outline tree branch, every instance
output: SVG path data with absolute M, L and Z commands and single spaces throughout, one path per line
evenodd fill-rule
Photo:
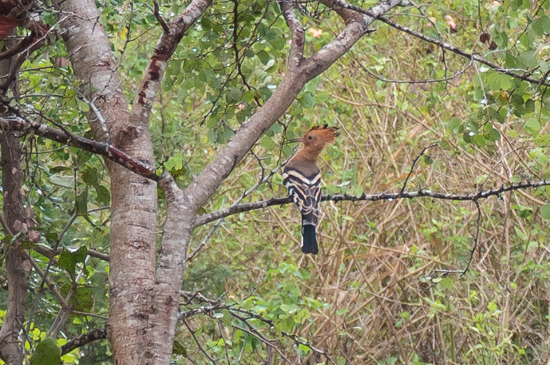
M 33 250 L 48 258 L 52 260 L 58 255 L 62 252 L 63 248 L 52 249 L 52 248 L 41 245 L 37 245 L 32 248 Z M 109 261 L 110 259 L 109 255 L 92 249 L 87 249 L 87 255 L 91 257 L 97 258 L 105 261 Z
M 415 191 L 402 191 L 394 193 L 386 193 L 364 194 L 357 196 L 347 194 L 331 195 L 323 195 L 320 201 L 332 201 L 336 202 L 343 201 L 350 201 L 354 202 L 361 201 L 376 201 L 383 200 L 392 201 L 398 199 L 411 199 L 423 197 L 428 197 L 436 199 L 460 201 L 475 201 L 481 199 L 486 199 L 492 196 L 497 196 L 506 192 L 546 186 L 550 186 L 550 179 L 546 179 L 541 181 L 503 185 L 499 188 L 485 190 L 467 194 L 450 194 L 434 192 L 429 189 L 422 189 Z M 222 209 L 212 213 L 202 215 L 198 217 L 195 222 L 195 228 L 221 218 L 240 213 L 265 208 L 269 206 L 284 205 L 292 202 L 292 198 L 286 197 L 284 198 L 274 198 L 267 200 L 244 204 Z
M 396 23 L 384 17 L 379 17 L 378 19 L 394 28 L 402 31 L 415 37 L 436 45 L 440 47 L 456 54 L 483 64 L 500 73 L 538 85 L 550 86 L 550 83 L 544 81 L 544 79 L 538 79 L 516 73 L 491 62 L 476 54 L 470 54 L 456 47 L 427 36 L 423 34 Z
M 46 273 L 39 267 L 35 261 L 30 255 L 25 252 L 24 256 L 29 260 L 32 266 L 39 275 L 45 284 L 63 308 L 67 308 L 68 304 L 65 299 L 59 292 L 55 284 L 50 281 L 47 277 Z M 42 284 L 39 289 L 42 290 Z
M 478 246 L 480 229 L 481 219 L 481 209 L 478 200 L 474 200 L 477 209 L 478 215 L 476 222 L 476 231 L 474 239 L 474 243 L 471 249 L 470 250 L 470 256 L 466 265 L 466 266 L 460 275 L 460 277 L 463 277 L 468 271 L 472 262 L 475 252 Z
M 538 79 L 516 73 L 491 62 L 478 55 L 468 53 L 454 46 L 449 44 L 425 35 L 390 20 L 374 12 L 370 9 L 366 9 L 349 4 L 342 0 L 331 0 L 335 7 L 339 7 L 355 11 L 375 18 L 385 23 L 394 28 L 430 43 L 434 44 L 444 49 L 466 58 L 476 61 L 483 64 L 500 73 L 529 82 L 534 84 L 548 86 L 550 87 L 550 83 L 544 81 L 544 79 Z
M 291 32 L 291 46 L 288 67 L 290 69 L 299 67 L 303 59 L 303 53 L 305 42 L 305 34 L 303 26 L 296 15 L 294 2 L 281 2 L 280 5 L 285 21 Z
M 94 341 L 107 338 L 107 327 L 102 327 L 104 328 L 95 329 L 81 335 L 73 339 L 65 344 L 61 347 L 62 355 L 64 355 L 76 349 Z
M 134 127 L 140 126 L 145 127 L 149 124 L 149 118 L 153 103 L 160 89 L 162 79 L 168 62 L 172 56 L 184 35 L 189 28 L 204 12 L 210 5 L 213 0 L 193 0 L 185 9 L 181 14 L 167 25 L 158 13 L 158 4 L 154 2 L 155 8 L 154 12 L 155 16 L 163 28 L 164 32 L 158 41 L 150 60 L 149 64 L 144 72 L 143 77 L 136 93 L 130 117 L 130 120 Z
M 18 131 L 23 133 L 27 133 L 34 131 L 35 134 L 45 138 L 103 156 L 108 159 L 142 176 L 157 182 L 158 178 L 155 168 L 139 161 L 133 159 L 125 153 L 109 144 L 95 141 L 77 136 L 67 131 L 61 131 L 47 126 L 43 124 L 33 123 L 17 117 L 11 117 L 9 118 L 0 118 L 0 128 L 7 130 Z
M 159 6 L 157 1 L 155 0 L 153 0 L 153 2 L 154 8 L 153 13 L 155 17 L 160 24 L 163 29 L 164 33 L 166 34 L 170 33 L 170 29 L 163 18 L 162 17 L 159 12 Z

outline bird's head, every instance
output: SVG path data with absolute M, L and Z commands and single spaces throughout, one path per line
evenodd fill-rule
M 303 137 L 298 139 L 297 141 L 302 142 L 306 148 L 308 147 L 316 149 L 322 149 L 325 144 L 334 142 L 335 138 L 339 135 L 338 128 L 336 127 L 329 127 L 326 124 L 322 126 L 315 126 L 310 129 Z

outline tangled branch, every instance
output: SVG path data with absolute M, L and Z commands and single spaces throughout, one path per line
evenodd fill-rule
M 187 319 L 193 316 L 201 314 L 207 315 L 213 318 L 216 311 L 226 310 L 233 318 L 243 323 L 245 327 L 234 324 L 231 326 L 255 337 L 269 348 L 275 350 L 288 364 L 292 363 L 284 354 L 279 347 L 275 345 L 279 340 L 267 338 L 260 332 L 260 328 L 251 323 L 251 320 L 258 320 L 266 325 L 267 328 L 273 329 L 275 326 L 275 322 L 260 315 L 247 310 L 239 308 L 236 303 L 230 304 L 222 302 L 220 297 L 215 300 L 204 297 L 200 292 L 193 293 L 182 290 L 181 295 L 187 301 L 181 306 L 188 306 L 193 302 L 205 305 L 180 313 L 180 321 L 182 321 L 191 333 L 201 352 L 213 363 L 216 361 L 206 352 L 198 338 L 196 338 L 195 333 L 188 324 Z M 293 341 L 295 345 L 301 345 L 309 348 L 312 352 L 325 357 L 328 363 L 336 364 L 326 351 L 314 347 L 309 341 L 305 341 L 298 336 L 281 330 L 281 336 L 285 337 Z
M 483 64 L 489 67 L 497 72 L 541 86 L 541 85 L 550 87 L 550 83 L 546 82 L 545 78 L 539 79 L 517 73 L 488 61 L 481 56 L 463 51 L 463 50 L 450 44 L 428 36 L 397 23 L 381 15 L 377 15 L 370 10 L 357 6 L 349 4 L 343 0 L 332 0 L 331 2 L 334 9 L 341 8 L 350 10 L 375 18 L 380 21 L 385 23 L 394 28 L 410 35 L 414 37 L 433 44 L 441 48 L 441 49 L 449 51 L 458 55 Z

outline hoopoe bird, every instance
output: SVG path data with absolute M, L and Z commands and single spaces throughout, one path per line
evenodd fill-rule
M 301 213 L 302 217 L 302 237 L 301 242 L 302 248 L 302 252 L 306 254 L 311 253 L 315 255 L 318 253 L 318 245 L 316 237 L 316 226 L 318 221 L 319 211 L 319 204 L 321 196 L 321 176 L 320 171 L 316 164 L 317 159 L 324 147 L 328 143 L 332 143 L 339 134 L 336 127 L 328 127 L 328 125 L 312 127 L 303 137 L 292 141 L 304 143 L 304 147 L 293 156 L 284 167 L 283 172 L 283 184 L 288 190 L 289 195 L 297 206 Z

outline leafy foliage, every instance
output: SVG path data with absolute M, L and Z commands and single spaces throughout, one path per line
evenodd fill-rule
M 314 258 L 299 254 L 299 216 L 292 205 L 229 216 L 221 225 L 197 228 L 192 247 L 197 253 L 187 265 L 184 288 L 218 301 L 214 304 L 191 298 L 182 307 L 187 321 L 179 326 L 173 358 L 177 364 L 208 363 L 207 355 L 230 363 L 257 364 L 267 361 L 317 363 L 330 359 L 335 363 L 537 363 L 548 350 L 548 250 L 549 188 L 510 193 L 481 203 L 480 241 L 470 270 L 463 278 L 452 274 L 466 267 L 476 229 L 477 209 L 471 202 L 446 202 L 424 199 L 355 203 L 325 203 L 319 231 L 321 254 Z M 400 191 L 411 171 L 412 162 L 424 147 L 437 142 L 410 176 L 406 189 L 430 188 L 435 191 L 470 192 L 507 183 L 548 178 L 549 108 L 546 81 L 549 72 L 547 37 L 550 33 L 549 2 L 515 1 L 487 4 L 474 1 L 450 2 L 405 7 L 395 18 L 400 24 L 483 57 L 501 69 L 476 63 L 382 24 L 328 71 L 308 84 L 281 120 L 268 130 L 201 212 L 208 213 L 233 204 L 258 181 L 276 170 L 292 153 L 293 145 L 285 143 L 317 123 L 340 126 L 343 137 L 321 157 L 325 194 Z M 160 97 L 154 107 L 151 126 L 157 162 L 171 172 L 180 186 L 186 186 L 245 121 L 271 96 L 285 70 L 290 38 L 277 4 L 263 1 L 216 2 L 188 32 L 167 68 Z M 109 263 L 90 253 L 108 253 L 110 188 L 104 162 L 96 156 L 37 137 L 27 137 L 25 204 L 33 209 L 41 246 L 56 252 L 50 257 L 29 249 L 32 258 L 74 310 L 63 330 L 67 340 L 106 324 Z M 20 95 L 10 101 L 17 110 L 51 125 L 60 125 L 76 135 L 91 136 L 85 120 L 91 106 L 83 99 L 62 41 L 52 41 L 26 61 L 19 76 Z M 130 101 L 161 30 L 146 1 L 100 1 L 101 21 L 107 31 L 124 80 L 122 85 Z M 42 337 L 62 309 L 54 292 L 44 291 L 41 277 L 33 270 L 31 280 L 33 316 L 29 318 L 29 330 L 39 332 L 28 339 L 34 350 L 30 363 L 47 353 L 58 363 L 60 343 Z M 303 8 L 299 18 L 306 27 L 306 55 L 323 48 L 343 26 L 337 16 L 321 6 L 317 9 Z M 88 345 L 63 360 L 67 363 L 109 363 L 112 354 L 106 341 Z M 280 174 L 275 173 L 245 198 L 247 202 L 285 195 Z M 182 3 L 159 1 L 161 16 L 168 18 L 184 9 Z M 545 81 L 538 84 L 502 73 L 501 68 Z M 43 21 L 56 24 L 54 9 L 44 8 Z M 365 7 L 375 2 L 352 2 Z M 444 17 L 451 16 L 456 28 Z

